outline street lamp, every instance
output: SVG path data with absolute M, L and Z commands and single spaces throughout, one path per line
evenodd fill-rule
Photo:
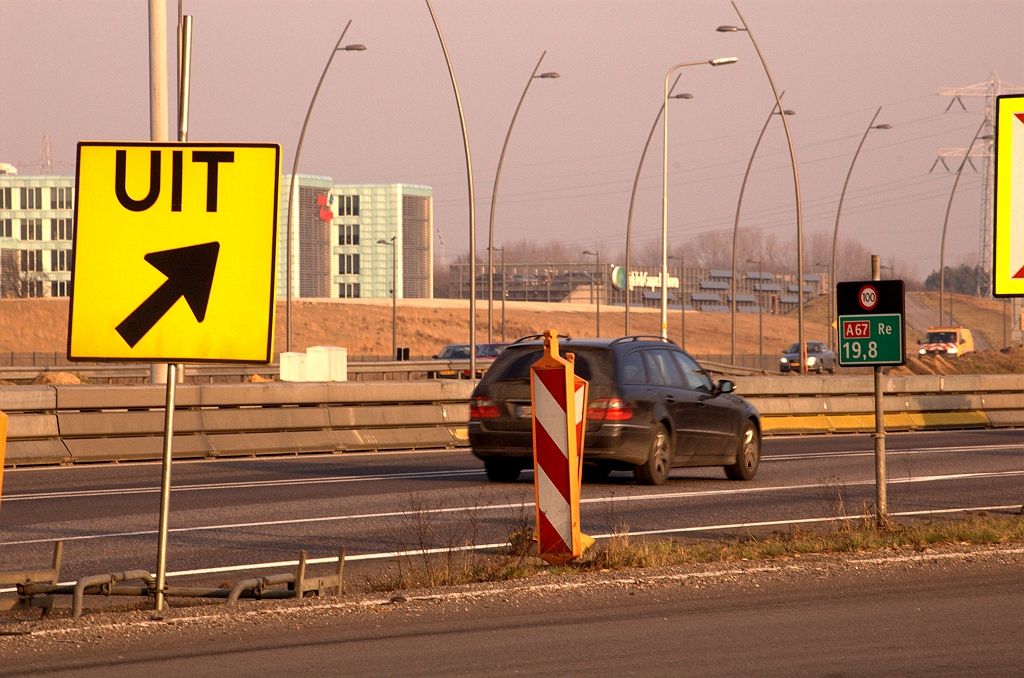
M 667 105 L 669 96 L 669 79 L 674 71 L 683 67 L 702 65 L 720 66 L 735 63 L 739 60 L 735 56 L 708 60 L 681 63 L 670 68 L 665 77 L 664 84 L 663 111 L 663 181 L 662 210 L 662 254 L 661 277 L 661 338 L 667 338 L 667 286 L 668 232 L 668 113 Z
M 944 272 L 944 257 L 946 237 L 949 216 L 954 195 L 964 167 L 969 157 L 970 153 L 982 130 L 988 122 L 987 115 L 979 127 L 957 171 L 956 176 L 951 192 L 945 216 L 942 234 L 940 253 L 940 275 L 939 298 L 939 326 L 943 325 L 944 303 L 944 283 L 945 279 Z M 950 294 L 950 303 L 952 306 L 952 291 Z M 952 324 L 952 318 L 950 315 L 950 324 Z
M 392 344 L 391 355 L 397 359 L 397 259 L 397 254 L 396 235 L 389 240 L 381 239 L 377 241 L 378 244 L 387 245 L 392 247 L 393 257 L 392 285 Z
M 681 338 L 680 347 L 685 351 L 685 276 L 684 259 L 682 255 L 674 256 L 667 257 L 671 260 L 678 260 L 680 264 L 679 288 L 680 292 L 681 327 Z
M 437 38 L 441 45 L 441 50 L 444 54 L 444 60 L 448 67 L 448 74 L 452 82 L 452 90 L 455 94 L 455 106 L 459 111 L 459 123 L 462 128 L 462 148 L 466 157 L 466 185 L 469 195 L 469 346 L 469 369 L 470 379 L 476 379 L 476 193 L 473 187 L 473 157 L 469 150 L 469 133 L 466 129 L 466 113 L 462 107 L 462 98 L 459 94 L 459 84 L 455 80 L 455 71 L 452 67 L 452 61 L 448 53 L 448 47 L 444 43 L 444 38 L 429 0 L 424 0 L 430 13 L 430 20 L 434 22 L 434 29 L 437 33 Z
M 506 272 L 504 256 L 504 246 L 498 249 L 501 253 L 501 271 L 502 281 L 501 292 L 502 296 L 501 311 L 501 324 L 502 328 L 501 333 L 501 339 L 503 343 L 506 339 L 506 326 L 505 303 L 507 294 L 506 285 Z
M 732 279 L 731 283 L 732 289 L 731 314 L 731 342 L 732 364 L 736 364 L 736 335 L 737 303 L 736 299 L 737 291 L 737 265 L 738 229 L 741 209 L 745 188 L 754 159 L 762 139 L 773 115 L 778 114 L 779 104 L 775 104 L 768 116 L 756 142 L 746 169 L 742 183 L 738 201 L 734 226 L 732 256 Z M 795 110 L 783 110 L 784 115 L 795 115 Z M 784 91 L 779 96 L 780 100 L 785 95 Z
M 759 326 L 759 356 L 758 365 L 760 369 L 764 369 L 763 364 L 763 316 L 762 295 L 758 294 L 757 298 L 758 302 Z M 761 274 L 762 270 L 762 263 L 760 259 L 758 260 L 747 259 L 745 263 L 758 265 L 758 292 L 762 292 L 763 282 Z
M 488 248 L 488 343 L 493 341 L 492 331 L 493 323 L 493 255 L 494 223 L 496 199 L 502 166 L 510 136 L 522 104 L 531 84 L 534 79 L 555 79 L 561 76 L 556 72 L 548 72 L 536 75 L 546 53 L 546 49 L 542 54 L 525 86 L 510 123 L 503 145 L 496 171 L 490 209 Z
M 867 136 L 872 129 L 888 130 L 893 127 L 888 124 L 874 124 L 881 110 L 881 105 L 871 120 L 862 137 L 851 162 L 840 197 L 837 212 L 832 245 L 831 276 L 829 295 L 830 300 L 829 317 L 831 318 L 833 308 L 835 304 L 833 291 L 837 277 L 837 246 L 840 217 L 846 190 L 856 161 Z M 838 340 L 834 338 L 833 332 L 830 324 L 829 329 L 829 343 L 833 351 L 837 350 Z
M 631 272 L 631 229 L 634 205 L 638 184 L 645 158 L 647 152 L 663 110 L 664 105 L 659 109 L 646 141 L 641 155 L 632 190 L 627 221 L 625 261 L 626 280 L 625 293 L 626 300 L 625 309 L 624 335 L 630 335 Z M 676 95 L 671 95 L 682 75 L 678 74 L 669 92 L 671 99 L 692 99 L 693 95 L 689 93 L 683 93 Z
M 600 256 L 599 252 L 593 252 L 586 250 L 581 253 L 584 255 L 595 256 L 596 260 L 595 265 L 595 275 L 599 278 L 596 286 L 597 290 L 596 301 L 596 335 L 599 339 L 601 335 L 600 322 L 601 281 Z M 592 277 L 591 285 L 594 286 L 594 281 Z
M 352 22 L 349 20 L 327 62 L 316 87 L 308 108 L 300 134 L 293 162 L 293 168 L 290 182 L 288 216 L 286 232 L 286 351 L 291 352 L 292 348 L 292 324 L 291 319 L 292 283 L 292 236 L 298 225 L 298 184 L 297 179 L 298 167 L 305 135 L 310 117 L 319 92 L 336 53 L 340 51 L 366 51 L 366 46 L 359 44 L 353 44 L 342 47 L 341 43 L 348 29 Z
M 829 337 L 831 338 L 831 325 L 832 321 L 831 312 L 831 288 L 834 287 L 834 281 L 829 280 L 829 287 L 826 295 L 829 306 L 826 315 L 826 323 L 828 326 Z M 820 268 L 824 269 L 826 275 L 827 275 L 831 265 L 827 262 L 815 262 L 814 265 L 815 269 Z
M 786 115 L 782 115 L 782 119 L 787 138 L 794 180 L 797 223 L 797 272 L 799 293 L 798 298 L 798 341 L 800 349 L 800 369 L 802 373 L 806 373 L 806 345 L 804 341 L 804 328 L 803 265 L 803 243 L 802 210 L 798 171 L 795 155 L 795 151 Z M 747 32 L 762 64 L 776 100 L 778 110 L 784 110 L 781 104 L 781 98 L 764 58 L 749 27 L 746 23 L 735 2 L 730 1 L 742 24 L 742 28 L 735 26 L 727 25 L 719 26 L 716 30 L 720 32 Z

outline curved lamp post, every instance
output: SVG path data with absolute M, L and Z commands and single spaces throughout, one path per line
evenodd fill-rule
M 763 362 L 763 308 L 761 300 L 761 295 L 757 295 L 758 303 L 759 325 L 759 348 L 758 369 L 764 369 Z M 758 265 L 758 272 L 759 286 L 763 285 L 763 281 L 761 276 L 762 272 L 762 260 L 747 259 L 745 263 Z M 760 288 L 758 291 L 761 292 Z
M 944 274 L 944 254 L 948 221 L 955 192 L 963 170 L 972 149 L 988 120 L 986 115 L 973 138 L 971 144 L 968 148 L 963 160 L 958 168 L 947 206 L 944 220 L 940 252 L 940 275 L 939 298 L 939 325 L 943 325 L 944 303 L 944 283 L 945 279 Z M 951 306 L 952 304 L 952 292 L 951 294 Z M 950 320 L 952 324 L 952 316 Z
M 536 75 L 546 53 L 546 49 L 542 54 L 529 78 L 518 103 L 508 129 L 503 145 L 496 171 L 494 185 L 491 198 L 488 243 L 488 342 L 493 342 L 493 255 L 494 223 L 496 199 L 503 161 L 512 131 L 522 104 L 531 84 L 534 79 L 554 79 L 561 76 L 556 72 L 549 72 Z
M 837 247 L 840 218 L 845 195 L 853 169 L 862 147 L 871 129 L 887 130 L 893 127 L 888 124 L 874 124 L 881 110 L 881 105 L 871 120 L 862 137 L 851 162 L 839 200 L 832 244 L 831 275 L 829 290 L 830 301 L 829 310 L 829 321 L 831 318 L 835 305 L 833 292 L 837 278 Z M 829 340 L 831 350 L 836 350 L 837 342 L 834 337 L 830 322 L 829 327 Z
M 292 290 L 292 238 L 294 230 L 298 225 L 298 186 L 297 177 L 298 167 L 305 135 L 310 117 L 319 92 L 336 53 L 340 51 L 365 51 L 366 47 L 360 44 L 348 45 L 342 48 L 341 43 L 352 21 L 349 20 L 331 53 L 316 87 L 308 108 L 300 134 L 294 159 L 289 191 L 288 221 L 286 231 L 286 350 L 291 353 L 292 347 L 292 331 L 291 312 Z
M 800 368 L 802 373 L 806 373 L 806 344 L 804 340 L 804 306 L 803 283 L 803 243 L 802 210 L 798 171 L 793 143 L 789 126 L 784 114 L 782 118 L 787 138 L 791 160 L 794 181 L 797 223 L 797 266 L 798 288 L 798 341 L 800 348 Z M 778 109 L 783 110 L 779 93 L 764 58 L 754 37 L 734 1 L 731 2 L 742 24 L 742 27 L 727 25 L 719 26 L 716 30 L 720 32 L 747 32 L 762 64 L 774 94 Z
M 641 155 L 632 190 L 627 221 L 625 260 L 626 282 L 625 290 L 626 296 L 624 330 L 624 335 L 630 335 L 631 267 L 631 227 L 636 193 L 645 157 L 664 108 L 664 104 L 659 109 L 646 141 Z M 693 95 L 689 93 L 683 93 L 676 95 L 671 95 L 682 75 L 678 74 L 669 92 L 669 99 L 692 99 Z
M 470 346 L 470 379 L 476 379 L 476 259 L 475 206 L 475 196 L 470 148 L 463 107 L 456 80 L 449 55 L 438 23 L 429 0 L 425 0 L 438 36 L 450 75 L 460 120 L 466 162 L 469 205 L 469 252 L 470 286 L 469 312 Z
M 680 268 L 680 286 L 681 298 L 680 302 L 681 320 L 681 337 L 680 346 L 685 352 L 685 262 L 683 255 L 674 255 L 667 258 L 670 260 L 678 260 Z
M 683 67 L 707 64 L 713 66 L 729 65 L 738 61 L 737 57 L 726 57 L 708 60 L 680 63 L 670 68 L 665 77 L 664 84 L 663 111 L 663 165 L 662 226 L 661 297 L 660 301 L 661 311 L 661 328 L 660 333 L 662 338 L 667 338 L 667 282 L 668 260 L 668 126 L 668 113 L 667 106 L 669 95 L 669 80 L 673 72 Z
M 731 364 L 736 365 L 736 345 L 737 291 L 737 273 L 738 227 L 745 188 L 753 162 L 760 144 L 773 115 L 778 114 L 778 103 L 772 109 L 764 124 L 754 147 L 744 175 L 738 200 L 734 227 L 732 251 L 732 276 L 731 285 L 732 289 L 731 312 Z M 784 115 L 796 115 L 794 110 L 783 110 Z M 785 95 L 784 91 L 779 96 L 780 100 Z M 749 260 L 748 263 L 760 263 Z
M 585 250 L 581 254 L 591 256 L 595 256 L 595 265 L 597 280 L 596 285 L 592 276 L 592 286 L 597 288 L 595 297 L 596 303 L 596 337 L 601 338 L 600 319 L 601 289 L 601 280 L 600 257 L 599 251 L 593 252 L 589 250 Z
M 392 247 L 393 260 L 392 283 L 392 343 L 391 354 L 394 359 L 398 360 L 397 351 L 397 235 L 388 240 L 380 239 L 376 243 Z

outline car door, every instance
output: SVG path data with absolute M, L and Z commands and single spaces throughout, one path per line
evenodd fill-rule
M 645 350 L 644 355 L 650 379 L 671 418 L 674 431 L 674 463 L 683 464 L 700 451 L 702 433 L 695 424 L 699 405 L 699 394 L 688 388 L 685 379 L 669 349 L 656 348 Z
M 699 441 L 698 451 L 690 461 L 696 463 L 711 463 L 728 457 L 733 454 L 738 443 L 739 428 L 741 416 L 740 410 L 729 397 L 716 394 L 712 380 L 696 361 L 682 351 L 672 351 L 672 355 L 677 363 L 690 389 L 695 395 L 696 405 L 692 426 Z

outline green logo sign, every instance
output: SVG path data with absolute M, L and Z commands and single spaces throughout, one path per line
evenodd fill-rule
M 838 316 L 839 326 L 839 365 L 846 366 L 900 365 L 904 363 L 904 344 L 901 314 L 873 314 L 869 315 L 842 315 Z

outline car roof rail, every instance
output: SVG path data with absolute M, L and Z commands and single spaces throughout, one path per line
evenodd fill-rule
M 619 343 L 641 341 L 657 341 L 674 345 L 673 341 L 665 337 L 658 335 L 632 335 L 617 338 L 612 341 L 610 345 L 615 345 Z
M 519 338 L 512 342 L 512 345 L 524 342 L 535 340 L 543 339 L 545 335 L 543 334 L 535 334 L 531 335 L 527 335 Z M 557 334 L 558 338 L 563 338 L 569 340 L 573 339 L 571 336 L 562 334 Z

